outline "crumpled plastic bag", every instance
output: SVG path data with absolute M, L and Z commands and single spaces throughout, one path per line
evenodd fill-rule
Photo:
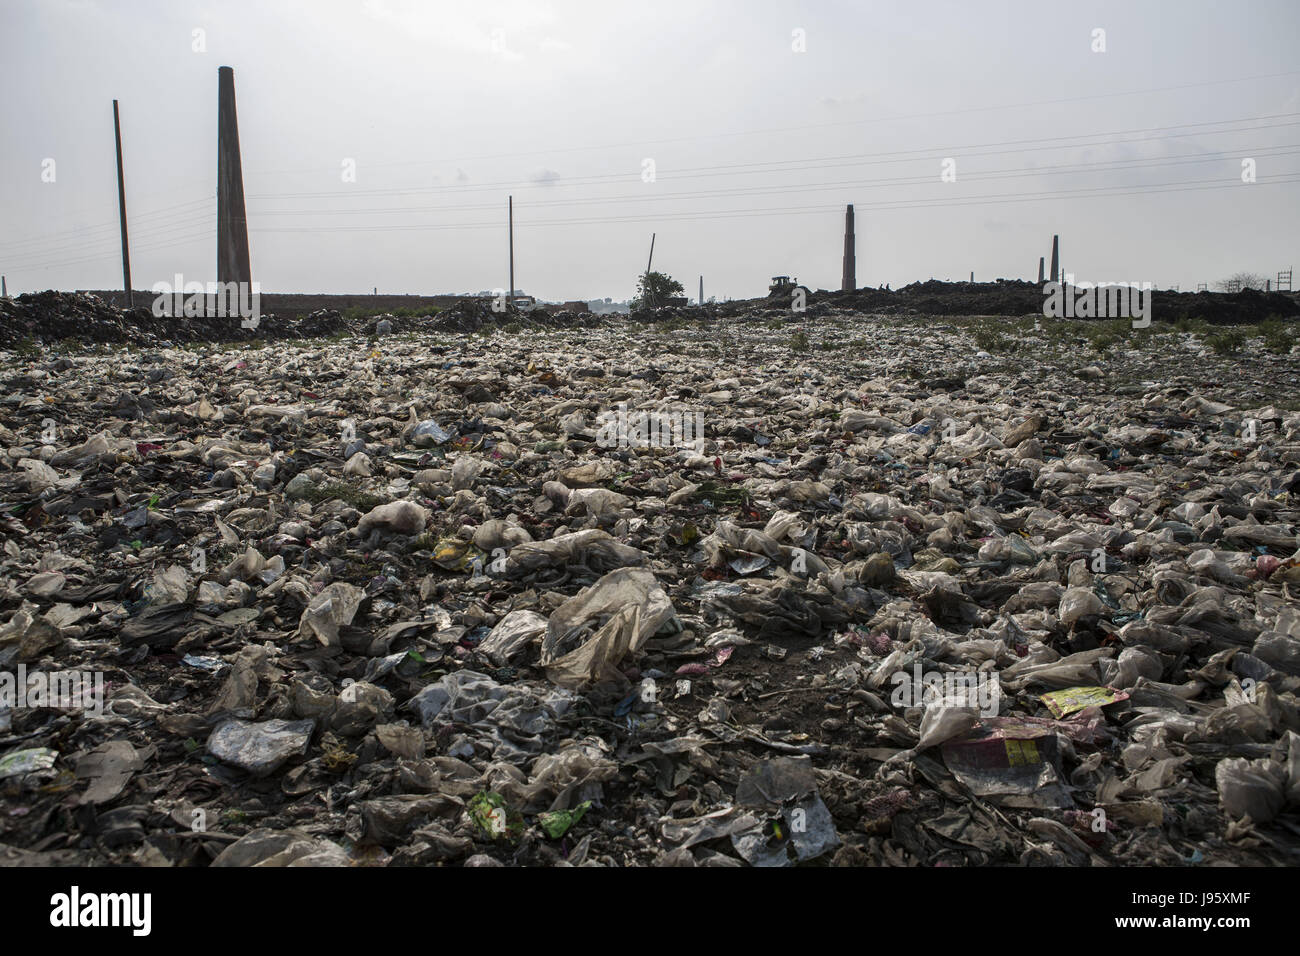
M 466 670 L 448 674 L 435 684 L 428 685 L 413 697 L 407 706 L 420 716 L 424 729 L 432 729 L 439 721 L 469 724 L 478 738 L 496 759 L 513 761 L 541 751 L 544 745 L 543 736 L 554 731 L 557 719 L 568 713 L 576 698 L 566 690 L 552 688 L 541 690 L 524 683 L 500 684 L 483 673 Z
M 554 753 L 544 753 L 537 757 L 527 769 L 504 763 L 493 763 L 483 772 L 483 785 L 501 794 L 513 806 L 527 813 L 560 812 L 573 809 L 585 802 L 602 800 L 603 785 L 617 778 L 618 766 L 608 755 L 600 741 L 594 738 L 585 738 L 581 740 L 567 741 Z
M 1286 775 L 1280 765 L 1267 758 L 1252 760 L 1241 758 L 1224 758 L 1215 767 L 1215 777 L 1221 805 L 1225 813 L 1236 820 L 1248 816 L 1256 823 L 1261 824 L 1271 822 L 1285 804 Z
M 914 749 L 920 751 L 939 745 L 952 738 L 962 736 L 971 730 L 979 723 L 980 709 L 978 704 L 962 699 L 956 700 L 944 699 L 925 708 L 920 729 L 920 739 Z
M 840 845 L 831 814 L 818 791 L 811 761 L 806 757 L 778 757 L 761 763 L 739 780 L 736 796 L 738 805 L 759 811 L 761 815 L 741 822 L 729 832 L 732 844 L 738 854 L 750 864 L 759 867 L 784 867 L 816 858 Z
M 422 531 L 430 516 L 428 510 L 412 501 L 400 500 L 375 507 L 360 519 L 357 529 L 358 534 L 363 537 L 376 528 L 402 535 L 416 535 Z
M 335 582 L 313 597 L 302 614 L 296 637 L 313 636 L 327 647 L 340 644 L 339 628 L 351 623 L 365 598 L 365 592 L 347 582 Z
M 551 679 L 562 686 L 576 688 L 608 680 L 620 683 L 626 681 L 616 667 L 625 657 L 636 652 L 656 631 L 676 617 L 671 601 L 650 572 L 638 569 L 622 569 L 606 574 L 593 585 L 561 604 L 551 615 L 541 649 L 541 662 Z M 566 653 L 563 648 L 572 644 L 576 638 L 583 642 Z
M 477 649 L 496 663 L 504 664 L 519 653 L 529 644 L 544 633 L 547 627 L 547 619 L 535 611 L 527 610 L 515 610 L 504 616 Z
M 521 576 L 540 569 L 571 563 L 580 562 L 597 571 L 605 571 L 628 566 L 638 566 L 646 563 L 647 557 L 642 551 L 617 541 L 606 532 L 598 529 L 588 529 L 559 535 L 543 541 L 529 541 L 517 545 L 509 551 L 504 574 L 510 577 Z

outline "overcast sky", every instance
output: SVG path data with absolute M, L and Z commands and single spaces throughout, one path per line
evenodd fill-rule
M 1065 269 L 1088 281 L 1149 281 L 1186 290 L 1242 270 L 1271 275 L 1296 263 L 1300 196 L 1300 4 L 1293 0 L 1068 2 L 986 0 L 845 2 L 492 2 L 267 0 L 201 3 L 166 0 L 0 0 L 0 267 L 11 291 L 121 287 L 111 100 L 120 99 L 133 284 L 139 290 L 163 280 L 215 280 L 217 67 L 234 67 L 254 277 L 266 292 L 468 292 L 507 286 L 506 196 L 514 194 L 516 287 L 545 299 L 629 297 L 656 233 L 654 267 L 719 298 L 764 295 L 770 276 L 789 273 L 811 288 L 839 288 L 844 204 L 857 205 L 857 284 L 895 286 L 926 278 L 1031 278 L 1059 232 Z M 1255 183 L 1242 183 L 1245 158 L 1255 159 Z

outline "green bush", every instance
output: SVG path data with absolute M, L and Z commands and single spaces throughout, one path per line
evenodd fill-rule
M 438 314 L 443 309 L 436 307 L 403 307 L 383 310 L 365 306 L 353 306 L 342 311 L 344 318 L 350 321 L 358 321 L 374 319 L 381 315 L 389 315 L 396 319 L 409 318 L 421 318 Z
M 991 353 L 1002 351 L 1013 351 L 1015 346 L 1013 341 L 990 329 L 978 329 L 974 337 L 978 349 Z
M 1257 333 L 1263 340 L 1265 348 L 1270 352 L 1277 354 L 1288 354 L 1294 344 L 1295 337 L 1293 327 L 1275 315 L 1270 315 L 1258 328 Z
M 1217 354 L 1222 355 L 1233 355 L 1239 353 L 1245 345 L 1246 336 L 1240 331 L 1234 329 L 1215 333 L 1204 338 L 1205 344 Z

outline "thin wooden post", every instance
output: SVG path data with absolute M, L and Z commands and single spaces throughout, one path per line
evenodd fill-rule
M 118 100 L 113 99 L 113 109 L 116 151 L 122 257 L 125 295 L 128 309 L 133 308 L 133 297 L 130 273 L 128 231 L 125 200 L 123 163 Z

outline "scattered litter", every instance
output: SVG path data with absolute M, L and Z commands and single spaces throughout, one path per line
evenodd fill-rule
M 5 382 L 0 448 L 0 791 L 0 844 L 93 865 L 682 865 L 1292 865 L 1300 842 L 1300 612 L 1300 415 L 1285 399 L 1300 381 L 1292 357 L 1261 349 L 1236 359 L 1161 321 L 1123 348 L 1089 348 L 1089 322 L 967 319 L 984 299 L 942 282 L 812 296 L 799 336 L 773 301 L 607 315 L 493 312 L 487 299 L 467 299 L 428 317 L 265 316 L 256 332 L 118 310 L 86 295 L 47 293 L 0 302 L 0 363 Z M 1042 306 L 1035 286 L 1000 283 L 996 308 L 1021 316 Z M 1286 296 L 1258 297 L 1238 308 L 1296 314 Z

